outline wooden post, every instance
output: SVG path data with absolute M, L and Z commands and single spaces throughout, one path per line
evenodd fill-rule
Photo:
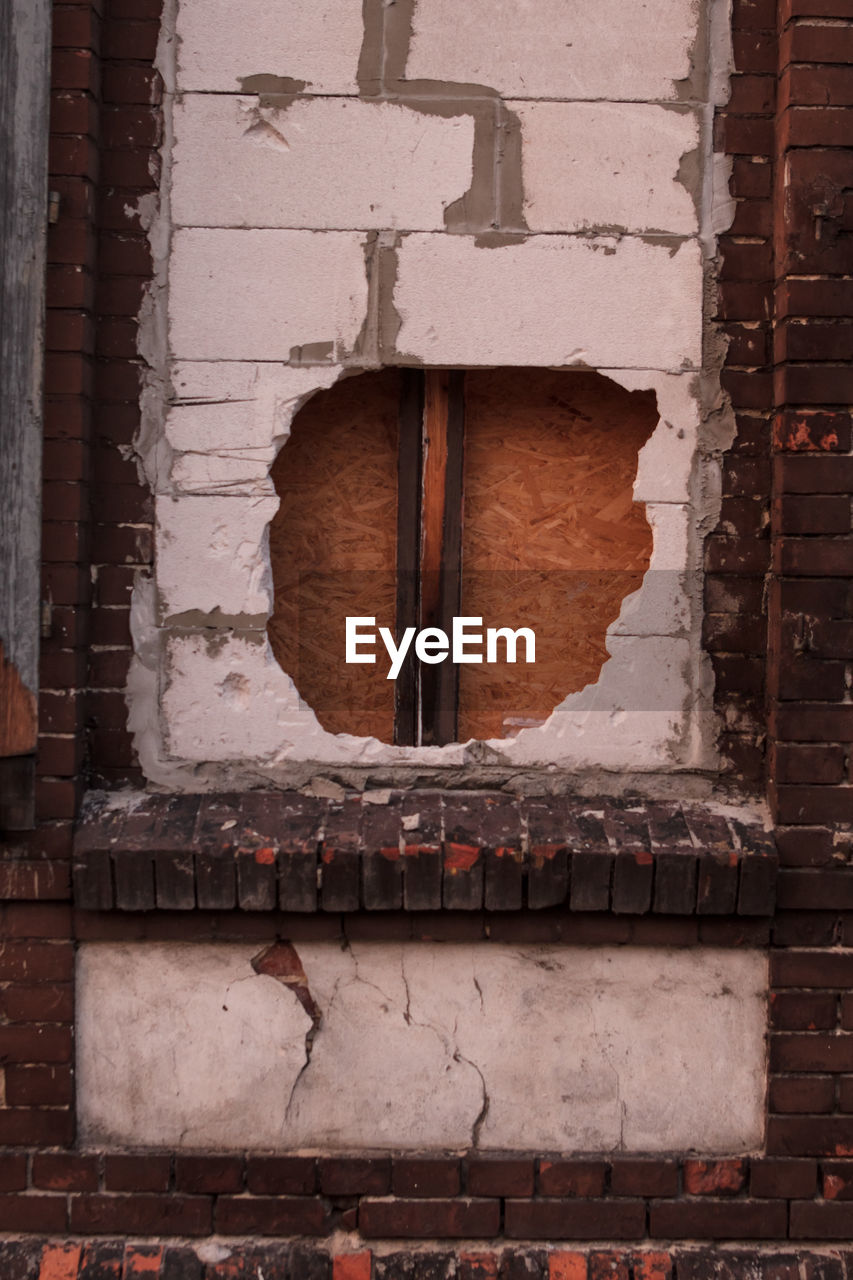
M 0 495 L 0 802 L 0 827 L 17 828 L 32 824 L 32 754 L 36 748 L 40 572 L 40 517 L 44 279 L 47 206 L 47 158 L 51 8 L 49 0 L 0 0 Z

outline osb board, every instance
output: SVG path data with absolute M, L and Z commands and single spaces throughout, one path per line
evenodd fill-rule
M 632 494 L 639 452 L 658 420 L 653 392 L 627 392 L 597 372 L 509 369 L 470 371 L 466 374 L 462 598 L 464 614 L 483 617 L 483 626 L 532 627 L 536 636 L 536 664 L 462 664 L 460 671 L 459 739 L 510 736 L 526 724 L 542 722 L 567 695 L 596 680 L 607 655 L 604 642 L 607 627 L 618 616 L 623 598 L 638 588 L 650 559 L 652 539 L 643 504 L 634 504 Z
M 270 550 L 276 602 L 267 630 L 275 656 L 326 730 L 393 740 L 394 684 L 386 678 L 390 662 L 378 634 L 379 625 L 395 629 L 397 506 L 397 463 L 400 374 L 392 369 L 348 378 L 326 391 L 318 392 L 295 416 L 289 441 L 282 447 L 271 473 L 282 504 L 270 528 Z M 345 617 L 375 616 L 377 629 L 376 664 L 345 664 Z

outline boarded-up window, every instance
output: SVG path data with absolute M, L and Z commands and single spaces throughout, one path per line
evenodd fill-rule
M 543 721 L 567 695 L 596 680 L 606 656 L 605 635 L 627 594 L 637 589 L 649 564 L 652 538 L 643 506 L 632 501 L 638 453 L 658 421 L 653 392 L 629 392 L 596 372 L 508 368 L 460 372 L 389 369 L 349 378 L 314 397 L 299 414 L 272 471 L 281 506 L 271 528 L 271 554 L 276 596 L 269 632 L 275 655 L 328 731 L 365 735 L 409 745 L 505 737 Z M 345 618 L 372 617 L 400 637 L 407 626 L 439 625 L 449 632 L 455 615 L 482 617 L 485 627 L 533 628 L 536 636 L 536 664 L 506 663 L 502 644 L 494 663 L 426 666 L 410 655 L 396 684 L 386 679 L 389 663 L 380 643 L 375 666 L 345 664 Z

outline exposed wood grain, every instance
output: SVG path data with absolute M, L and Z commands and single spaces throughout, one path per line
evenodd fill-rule
M 421 503 L 422 481 L 422 450 L 424 399 L 424 377 L 419 370 L 403 369 L 399 423 L 396 638 L 398 644 L 407 627 L 419 626 Z M 418 667 L 411 647 L 395 684 L 394 742 L 400 745 L 415 745 L 418 740 L 420 721 L 418 698 Z
M 639 586 L 650 559 L 652 540 L 643 505 L 632 502 L 638 452 L 658 422 L 654 396 L 649 392 L 627 392 L 598 373 L 510 368 L 466 373 L 466 403 L 462 597 L 466 614 L 484 617 L 484 626 L 532 627 L 536 635 L 536 665 L 466 664 L 460 671 L 459 739 L 511 736 L 523 726 L 542 722 L 567 695 L 596 680 L 607 655 L 604 643 L 607 626 L 618 616 L 623 598 Z
M 377 737 L 391 743 L 394 730 L 394 683 L 386 678 L 390 662 L 378 636 L 375 665 L 345 664 L 345 617 L 374 615 L 377 625 L 394 630 L 396 613 L 398 421 L 402 374 L 397 370 L 384 370 L 349 378 L 312 398 L 295 417 L 290 435 L 271 471 L 282 504 L 270 528 L 270 550 L 276 600 L 267 633 L 277 659 L 327 731 Z
M 35 694 L 37 690 L 41 455 L 41 398 L 45 243 L 50 16 L 49 0 L 0 0 L 0 495 L 0 641 L 6 653 L 0 677 L 0 757 L 32 752 L 36 739 Z
M 463 375 L 460 371 L 426 370 L 425 389 L 420 622 L 422 628 L 437 627 L 450 636 L 454 617 L 459 613 L 461 534 L 461 505 L 464 415 L 463 400 Z M 458 668 L 448 659 L 438 665 L 422 664 L 420 671 L 421 726 L 420 741 L 423 745 L 444 744 L 456 739 L 458 688 Z

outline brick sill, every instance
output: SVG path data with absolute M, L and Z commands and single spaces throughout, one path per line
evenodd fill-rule
M 531 911 L 557 907 L 573 912 L 607 912 L 619 915 L 711 915 L 770 916 L 774 911 L 777 858 L 772 838 L 760 825 L 695 804 L 567 797 L 517 799 L 493 792 L 376 792 L 380 804 L 355 793 L 338 802 L 279 791 L 200 796 L 94 792 L 87 796 L 75 837 L 73 878 L 75 906 L 88 911 L 214 910 L 279 911 L 293 913 L 379 911 Z

